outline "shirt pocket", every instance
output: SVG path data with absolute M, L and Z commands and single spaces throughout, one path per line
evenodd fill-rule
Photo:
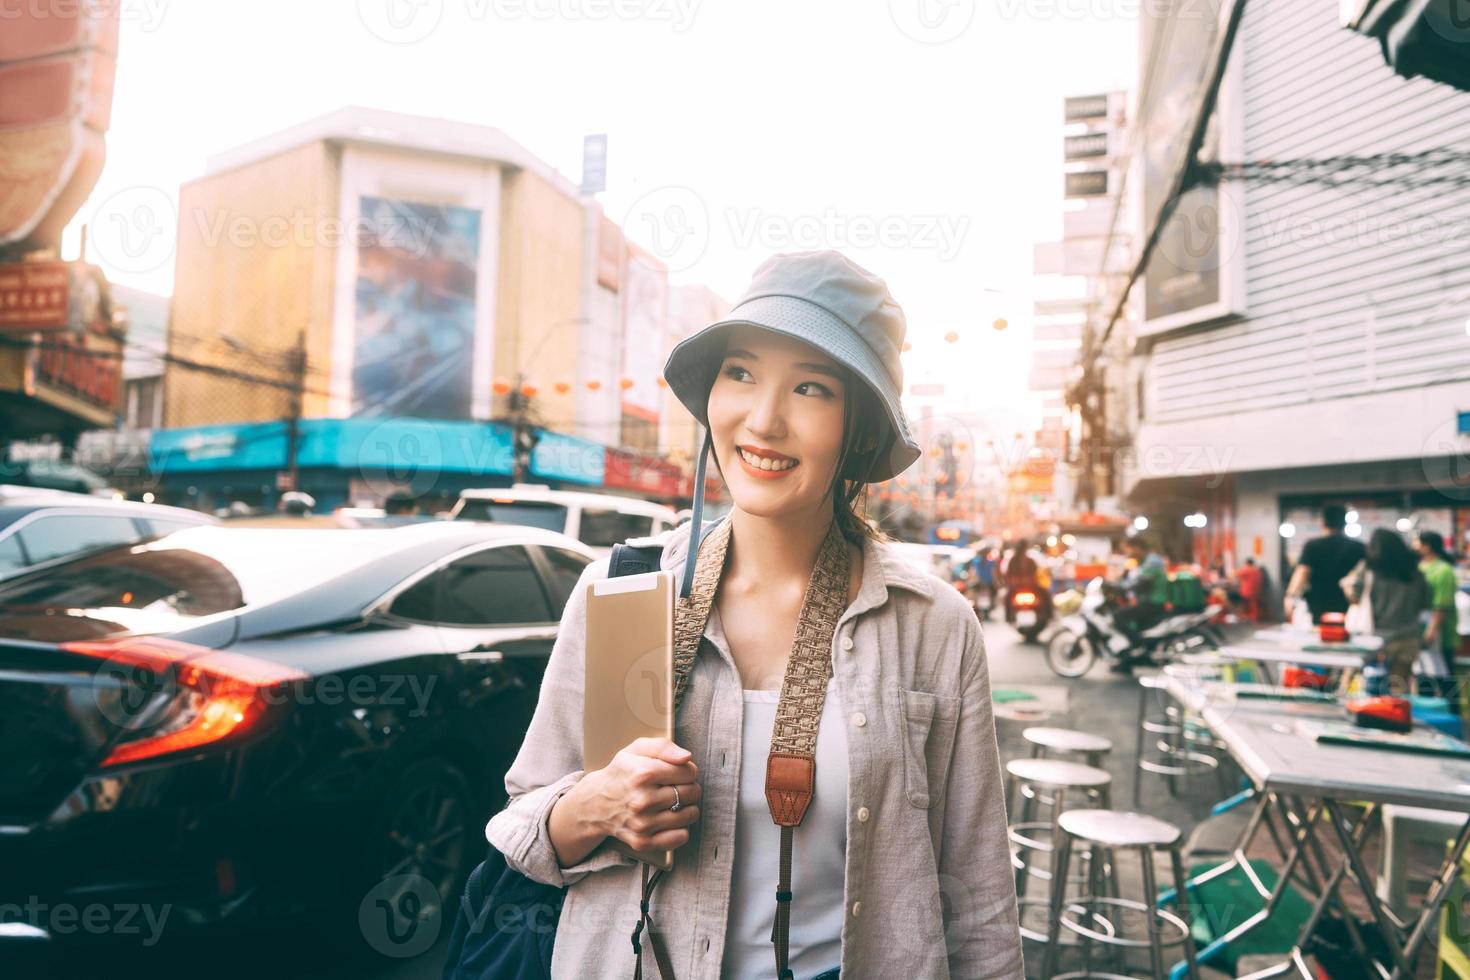
M 958 697 L 904 689 L 900 689 L 900 704 L 903 716 L 906 792 L 912 806 L 927 809 L 941 801 L 947 780 L 962 699 Z

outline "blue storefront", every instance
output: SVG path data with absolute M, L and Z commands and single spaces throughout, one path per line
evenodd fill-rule
M 349 504 L 379 504 L 391 493 L 409 493 L 420 499 L 426 511 L 449 507 L 464 488 L 510 486 L 513 469 L 512 433 L 508 424 L 493 422 L 355 418 L 351 419 L 307 419 L 297 422 L 296 445 L 297 485 L 316 499 L 318 512 Z M 150 440 L 149 463 L 159 501 L 208 510 L 239 500 L 256 507 L 274 508 L 288 471 L 291 439 L 290 422 L 274 421 L 155 430 Z M 531 458 L 530 479 L 556 487 L 581 488 L 603 485 L 605 446 L 544 429 Z

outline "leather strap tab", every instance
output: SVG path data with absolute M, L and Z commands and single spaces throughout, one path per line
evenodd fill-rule
M 800 825 L 814 797 L 815 779 L 815 759 L 810 756 L 772 751 L 768 757 L 765 784 L 765 792 L 774 823 L 783 827 L 795 827 Z

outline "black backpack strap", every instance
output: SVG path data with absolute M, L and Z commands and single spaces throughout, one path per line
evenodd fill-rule
M 659 571 L 664 546 L 658 544 L 636 545 L 626 542 L 614 545 L 610 560 L 608 578 Z

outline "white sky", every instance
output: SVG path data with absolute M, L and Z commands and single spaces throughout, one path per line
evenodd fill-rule
M 117 194 L 159 193 L 176 201 L 178 184 L 203 173 L 205 157 L 351 103 L 496 126 L 577 181 L 584 133 L 609 133 L 609 174 L 603 205 L 642 245 L 656 245 L 642 216 L 650 206 L 667 216 L 670 203 L 695 216 L 698 234 L 671 258 L 675 281 L 703 282 L 732 299 L 765 255 L 801 247 L 836 247 L 887 279 L 909 319 L 908 380 L 946 382 L 941 412 L 1027 406 L 1032 244 L 1060 236 L 1063 97 L 1130 87 L 1135 71 L 1135 3 L 1126 0 L 297 0 L 125 0 L 108 162 L 98 186 L 67 233 L 67 255 L 76 255 L 79 223 L 102 216 Z M 102 249 L 90 250 L 113 281 L 163 294 L 172 292 L 172 257 L 149 269 L 109 267 Z M 871 245 L 866 237 L 881 223 L 894 245 Z M 989 328 L 997 314 L 1014 324 L 1004 335 Z M 962 336 L 953 346 L 941 339 L 951 329 Z

